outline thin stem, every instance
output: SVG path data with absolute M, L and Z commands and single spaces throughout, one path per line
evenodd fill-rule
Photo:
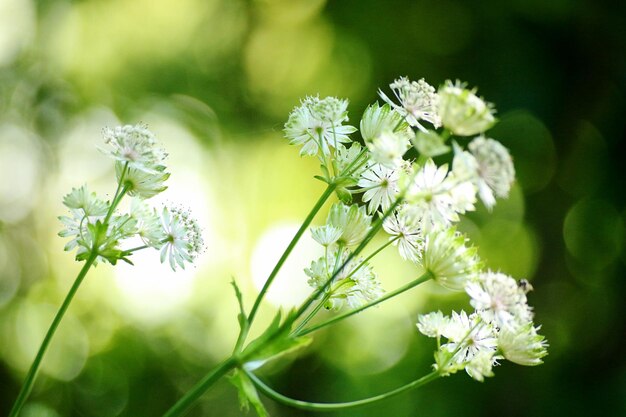
M 248 317 L 248 323 L 251 325 L 255 317 L 259 307 L 267 291 L 286 260 L 301 237 L 312 221 L 315 216 L 327 200 L 333 193 L 336 186 L 331 183 L 320 197 L 306 218 L 278 261 L 258 295 Z M 246 332 L 241 332 L 237 345 L 242 345 L 247 335 Z
M 108 223 L 109 220 L 115 209 L 121 200 L 126 191 L 126 186 L 123 187 L 123 183 L 125 175 L 128 169 L 128 162 L 125 162 L 122 172 L 120 176 L 116 190 L 110 207 L 106 215 L 103 223 Z
M 351 277 L 362 267 L 370 260 L 387 247 L 396 241 L 400 238 L 400 235 L 397 236 L 389 240 L 378 248 L 371 254 L 367 257 L 354 268 L 346 278 L 350 278 Z
M 418 278 L 399 288 L 391 292 L 387 293 L 381 297 L 373 301 L 362 306 L 332 318 L 328 320 L 305 329 L 295 333 L 298 336 L 302 336 L 313 332 L 333 324 L 372 307 L 409 290 L 427 281 L 433 277 L 432 273 L 426 272 Z
M 21 409 L 25 403 L 31 391 L 38 371 L 44 356 L 49 345 L 62 319 L 72 300 L 88 271 L 95 261 L 97 257 L 97 253 L 94 249 L 78 274 L 73 284 L 56 314 L 46 334 L 31 366 L 26 376 L 24 383 L 12 408 L 9 417 L 17 417 Z
M 330 297 L 331 293 L 329 291 L 324 297 L 314 308 L 309 314 L 297 327 L 292 333 L 293 334 L 298 335 L 299 333 L 308 323 L 319 311 L 328 300 Z
M 440 377 L 440 374 L 436 371 L 430 373 L 420 378 L 405 385 L 385 393 L 364 399 L 349 402 L 331 403 L 318 403 L 292 399 L 274 390 L 262 381 L 254 374 L 244 369 L 244 371 L 247 375 L 263 394 L 272 399 L 280 403 L 300 409 L 314 411 L 332 411 L 358 407 L 367 405 L 381 401 L 422 386 Z
M 308 315 L 297 327 L 292 333 L 297 335 L 301 333 L 299 333 L 306 325 L 319 311 L 324 304 L 330 297 L 333 292 L 332 288 L 317 305 Z M 346 281 L 350 278 L 364 265 L 371 259 L 399 238 L 398 236 L 391 239 L 376 250 L 366 258 L 350 272 L 348 276 L 343 280 L 347 280 Z
M 203 394 L 218 380 L 232 370 L 237 367 L 238 363 L 236 357 L 231 356 L 215 368 L 208 374 L 189 391 L 171 408 L 162 417 L 172 417 L 181 416 L 188 412 L 193 403 Z
M 398 197 L 383 215 L 376 220 L 362 242 L 357 247 L 354 251 L 350 253 L 346 259 L 339 268 L 337 268 L 330 278 L 307 298 L 292 317 L 291 320 L 287 320 L 282 327 L 285 328 L 292 325 L 315 301 L 317 299 L 331 286 L 333 281 L 341 272 L 369 243 L 381 228 L 384 221 L 396 208 L 403 200 L 404 197 L 402 192 Z

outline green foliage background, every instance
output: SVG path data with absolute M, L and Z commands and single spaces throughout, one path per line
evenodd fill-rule
M 232 347 L 236 333 L 236 303 L 228 283 L 233 275 L 241 284 L 249 307 L 256 293 L 254 282 L 320 193 L 323 186 L 311 178 L 318 168 L 281 139 L 281 128 L 291 108 L 306 94 L 335 95 L 351 99 L 351 120 L 356 121 L 368 103 L 397 76 L 422 77 L 436 86 L 447 78 L 466 80 L 497 106 L 500 122 L 489 134 L 511 149 L 519 176 L 510 200 L 500 203 L 491 216 L 481 209 L 462 223 L 491 267 L 532 281 L 535 290 L 529 297 L 551 347 L 544 365 L 533 369 L 506 364 L 496 369 L 496 377 L 480 384 L 461 373 L 384 404 L 335 415 L 356 416 L 551 416 L 626 415 L 625 227 L 626 213 L 622 155 L 626 101 L 626 3 L 573 0 L 454 1 L 296 0 L 106 0 L 60 1 L 0 0 L 0 415 L 6 415 L 48 323 L 79 268 L 56 235 L 62 195 L 85 182 L 102 193 L 113 193 L 112 165 L 96 150 L 102 126 L 146 121 L 169 150 L 172 179 L 167 199 L 189 203 L 206 227 L 208 251 L 198 268 L 181 274 L 168 273 L 154 256 L 118 273 L 104 264 L 89 275 L 54 341 L 24 417 L 89 416 L 159 416 Z M 393 388 L 428 372 L 434 346 L 413 328 L 418 312 L 468 307 L 464 298 L 430 286 L 404 295 L 401 299 L 319 334 L 303 355 L 265 370 L 262 376 L 293 397 L 318 401 L 351 400 Z M 235 391 L 225 381 L 214 387 L 189 416 L 240 416 Z M 305 242 L 274 296 L 275 304 L 261 311 L 266 324 L 278 304 L 286 305 L 305 283 L 301 269 L 312 257 Z M 389 251 L 376 263 L 383 283 L 389 290 L 413 277 L 411 268 Z M 273 416 L 305 416 L 310 414 L 265 402 Z

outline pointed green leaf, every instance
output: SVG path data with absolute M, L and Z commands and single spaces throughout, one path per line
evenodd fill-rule
M 245 373 L 238 369 L 236 369 L 232 375 L 228 377 L 229 381 L 237 388 L 241 410 L 249 411 L 250 404 L 252 405 L 259 417 L 270 417 L 260 399 L 253 383 Z

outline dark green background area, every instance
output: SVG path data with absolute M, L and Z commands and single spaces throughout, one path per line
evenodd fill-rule
M 487 133 L 511 149 L 524 197 L 524 225 L 533 256 L 532 267 L 520 260 L 535 290 L 528 296 L 551 347 L 542 367 L 526 368 L 507 363 L 495 369 L 496 376 L 481 384 L 460 373 L 379 405 L 330 415 L 355 416 L 626 416 L 626 278 L 626 196 L 622 141 L 626 138 L 626 3 L 573 0 L 455 1 L 348 0 L 338 1 L 184 1 L 184 7 L 174 1 L 142 2 L 108 2 L 100 0 L 31 2 L 14 0 L 6 3 L 31 5 L 34 27 L 18 50 L 0 62 L 0 126 L 18 126 L 34 134 L 43 148 L 33 199 L 37 200 L 19 220 L 0 219 L 0 243 L 11 248 L 10 262 L 0 256 L 0 295 L 14 267 L 22 271 L 16 294 L 0 305 L 0 416 L 7 415 L 24 376 L 6 350 L 11 349 L 11 316 L 25 301 L 56 303 L 33 289 L 42 281 L 56 278 L 50 263 L 61 245 L 50 240 L 35 223 L 39 210 L 59 210 L 45 205 L 62 194 L 50 195 L 46 180 L 60 170 L 56 152 L 74 123 L 94 108 L 107 108 L 124 123 L 134 123 L 146 112 L 164 116 L 186 129 L 210 155 L 229 147 L 243 158 L 263 148 L 271 159 L 273 150 L 288 146 L 279 133 L 290 109 L 306 94 L 329 94 L 350 98 L 351 121 L 355 122 L 366 106 L 377 98 L 376 92 L 401 74 L 438 85 L 451 78 L 466 81 L 495 106 L 500 123 Z M 171 336 L 170 328 L 182 325 L 174 320 L 153 330 L 137 327 L 120 316 L 108 348 L 89 356 L 81 372 L 68 382 L 41 375 L 24 417 L 85 416 L 159 416 L 221 357 L 201 356 Z M 360 337 L 344 324 L 323 333 L 311 349 L 284 366 L 271 369 L 262 374 L 279 390 L 296 398 L 321 401 L 353 400 L 394 388 L 429 371 L 433 342 L 415 335 L 403 357 L 383 372 L 366 374 L 341 366 L 341 338 Z M 485 210 L 478 210 L 465 228 L 484 250 L 516 271 L 516 255 L 525 256 L 522 244 L 492 223 L 488 229 Z M 189 416 L 241 416 L 233 387 L 221 381 Z M 219 338 L 210 315 L 224 315 L 207 304 L 200 314 L 208 328 L 189 329 Z M 422 301 L 421 308 L 448 308 L 463 304 L 456 298 Z M 266 402 L 273 416 L 315 415 Z M 81 325 L 89 328 L 97 313 L 82 306 Z M 411 307 L 406 320 L 388 326 L 411 326 L 420 311 Z M 0 180 L 20 188 L 20 172 Z M 282 200 L 290 202 L 290 188 L 277 186 Z M 241 166 L 242 178 L 262 175 Z M 264 200 L 258 198 L 253 209 L 263 213 Z M 10 210 L 12 202 L 0 200 L 0 209 Z M 210 279 L 230 280 L 227 272 Z M 148 6 L 164 11 L 154 16 Z M 385 350 L 385 334 L 377 345 Z

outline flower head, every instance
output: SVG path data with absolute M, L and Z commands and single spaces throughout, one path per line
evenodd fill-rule
M 326 255 L 313 262 L 309 268 L 305 269 L 305 273 L 309 276 L 308 284 L 315 288 L 326 287 L 326 299 L 325 308 L 338 310 L 347 305 L 352 308 L 357 308 L 380 297 L 383 293 L 381 286 L 372 268 L 367 263 L 363 263 L 363 259 L 352 259 L 335 275 L 335 271 L 343 265 L 350 254 L 349 250 L 335 248 L 327 251 Z M 333 277 L 332 283 L 328 282 Z
M 154 208 L 150 207 L 139 198 L 134 198 L 131 202 L 130 215 L 136 222 L 137 234 L 145 244 L 155 249 L 159 249 L 163 246 L 163 242 L 166 237 L 165 234 L 160 217 Z
M 117 162 L 115 166 L 116 175 L 119 182 L 123 173 L 123 184 L 126 188 L 127 195 L 136 196 L 143 199 L 148 199 L 162 192 L 168 188 L 163 183 L 169 178 L 170 174 L 165 171 L 165 166 L 155 166 L 151 172 L 147 172 L 130 166 L 124 169 L 124 164 Z
M 419 314 L 417 326 L 419 331 L 426 336 L 435 338 L 441 336 L 450 322 L 450 318 L 448 316 L 444 316 L 441 311 L 438 311 L 420 315 Z
M 366 144 L 372 141 L 383 133 L 388 131 L 393 132 L 407 132 L 411 130 L 408 124 L 404 119 L 403 115 L 392 109 L 388 103 L 381 106 L 376 102 L 366 108 L 360 123 L 360 132 Z
M 110 148 L 102 150 L 118 161 L 128 164 L 129 168 L 133 168 L 147 172 L 154 172 L 157 166 L 163 166 L 163 162 L 167 155 L 163 149 L 159 147 L 156 139 L 153 133 L 147 129 L 146 125 L 139 124 L 135 125 L 128 125 L 103 129 L 103 135 L 106 143 Z
M 477 167 L 477 183 L 479 195 L 481 199 L 487 208 L 491 208 L 495 203 L 495 197 L 506 198 L 515 179 L 515 171 L 512 159 L 507 149 L 499 142 L 492 139 L 480 136 L 471 141 L 468 147 L 476 161 Z
M 327 219 L 327 224 L 341 230 L 341 235 L 337 241 L 341 245 L 347 247 L 358 245 L 365 237 L 370 229 L 371 217 L 367 215 L 364 207 L 360 207 L 356 204 L 349 206 L 339 202 L 332 206 Z
M 448 339 L 448 343 L 442 346 L 442 348 L 454 353 L 453 360 L 458 363 L 466 363 L 472 360 L 475 356 L 481 352 L 486 352 L 495 353 L 498 344 L 494 327 L 489 324 L 483 322 L 480 316 L 476 314 L 467 315 L 464 310 L 459 313 L 453 312 L 448 324 L 443 330 L 443 336 Z
M 520 365 L 529 366 L 534 366 L 543 363 L 542 358 L 547 355 L 547 343 L 544 336 L 538 334 L 532 322 L 529 322 L 513 328 L 501 328 L 498 335 L 498 342 L 499 348 L 505 358 L 510 361 Z
M 493 321 L 500 328 L 512 326 L 520 321 L 526 322 L 532 319 L 532 313 L 527 303 L 526 293 L 518 284 L 516 280 L 505 274 L 488 271 L 480 274 L 478 279 L 467 283 L 465 290 L 471 298 L 470 304 L 477 310 L 481 310 L 484 318 L 489 321 Z
M 437 110 L 438 96 L 434 88 L 427 83 L 423 78 L 418 81 L 411 81 L 406 77 L 400 77 L 389 85 L 400 104 L 395 103 L 380 90 L 379 93 L 382 99 L 390 105 L 403 116 L 410 125 L 418 128 L 423 131 L 427 130 L 418 122 L 423 119 L 436 127 L 440 127 L 441 123 Z
M 108 204 L 103 201 L 104 200 L 99 199 L 95 193 L 88 190 L 86 186 L 81 186 L 79 189 L 73 188 L 72 191 L 63 198 L 64 205 L 70 209 L 75 210 L 82 210 L 86 216 L 98 216 L 105 215 L 108 209 Z
M 482 263 L 477 254 L 477 249 L 466 245 L 467 239 L 454 228 L 436 229 L 431 231 L 425 235 L 424 240 L 423 253 L 421 258 L 423 267 L 432 273 L 435 281 L 447 288 L 454 290 L 462 290 L 465 286 L 466 282 L 475 280 L 482 267 Z
M 328 224 L 322 226 L 313 228 L 311 229 L 312 237 L 319 243 L 323 246 L 328 246 L 333 244 L 340 238 L 342 233 L 342 229 L 333 226 Z
M 397 245 L 402 258 L 419 263 L 423 244 L 423 236 L 420 224 L 415 217 L 407 214 L 403 206 L 398 209 L 383 221 L 383 227 L 386 232 L 391 235 L 395 245 Z
M 399 192 L 398 183 L 400 169 L 394 169 L 386 167 L 380 164 L 375 164 L 370 165 L 361 175 L 361 177 L 358 181 L 359 191 L 364 193 L 362 198 L 364 202 L 368 203 L 367 208 L 368 212 L 372 213 L 380 209 L 384 212 L 390 207 Z
M 177 265 L 184 269 L 185 262 L 192 263 L 200 253 L 204 251 L 204 242 L 201 234 L 201 230 L 196 220 L 191 217 L 189 212 L 179 208 L 170 208 L 164 207 L 161 218 L 165 237 L 163 245 L 161 249 L 161 263 L 168 259 L 172 269 L 175 270 Z
M 330 147 L 336 148 L 338 143 L 350 142 L 348 135 L 356 131 L 355 127 L 342 124 L 348 120 L 347 111 L 348 101 L 330 97 L 322 99 L 310 96 L 301 101 L 301 104 L 292 111 L 284 128 L 285 135 L 290 140 L 290 144 L 302 145 L 300 155 L 315 155 L 321 150 L 324 155 L 330 154 Z
M 464 85 L 459 82 L 453 83 L 449 80 L 438 90 L 439 98 L 439 114 L 443 126 L 456 135 L 463 136 L 469 136 L 484 132 L 493 126 L 496 120 L 493 114 L 493 110 L 492 106 L 484 101 L 475 94 L 476 90 L 467 90 Z
M 403 155 L 406 153 L 410 146 L 410 137 L 405 133 L 395 133 L 390 130 L 387 130 L 382 132 L 370 142 L 367 142 L 367 146 L 371 153 L 371 158 L 376 162 L 389 168 L 396 168 L 403 163 Z

